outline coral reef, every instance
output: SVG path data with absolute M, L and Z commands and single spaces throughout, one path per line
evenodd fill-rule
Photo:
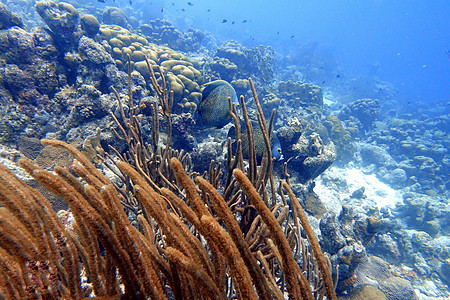
M 202 41 L 206 38 L 206 34 L 200 30 L 191 28 L 184 32 L 182 32 L 175 28 L 169 21 L 157 19 L 155 20 L 151 20 L 147 23 L 139 26 L 140 31 L 150 43 L 161 45 L 165 45 L 177 51 L 192 52 L 198 51 L 201 47 Z
M 288 82 L 280 82 L 278 86 L 279 95 L 292 107 L 301 107 L 310 113 L 321 113 L 323 106 L 323 98 L 322 91 L 320 87 L 312 84 L 300 82 L 286 81 Z
M 280 182 L 280 190 L 283 202 L 277 203 L 273 185 L 272 160 L 265 158 L 259 168 L 252 159 L 245 171 L 241 151 L 231 158 L 231 150 L 226 165 L 228 173 L 222 196 L 216 188 L 222 172 L 211 164 L 204 177 L 196 176 L 194 182 L 188 173 L 190 168 L 189 157 L 170 148 L 173 94 L 167 91 L 163 72 L 159 69 L 160 86 L 153 71 L 151 79 L 169 129 L 165 147 L 159 147 L 159 120 L 156 114 L 156 107 L 152 105 L 153 117 L 152 144 L 143 144 L 141 127 L 137 115 L 139 107 L 129 107 L 127 113 L 117 91 L 113 89 L 119 108 L 120 120 L 111 114 L 119 130 L 114 133 L 129 146 L 123 155 L 113 148 L 119 160 L 102 162 L 119 178 L 115 183 L 94 167 L 88 158 L 68 143 L 52 140 L 42 140 L 42 144 L 65 150 L 77 160 L 69 168 L 55 167 L 53 172 L 46 171 L 25 158 L 18 162 L 36 181 L 68 202 L 72 214 L 65 212 L 56 215 L 46 198 L 36 190 L 29 187 L 4 166 L 0 165 L 0 199 L 2 204 L 0 228 L 1 250 L 2 254 L 0 263 L 10 279 L 0 278 L 0 292 L 7 297 L 53 297 L 58 296 L 78 298 L 94 296 L 170 298 L 212 297 L 219 299 L 234 297 L 245 299 L 283 299 L 286 292 L 292 299 L 314 299 L 313 291 L 330 299 L 336 299 L 329 261 L 325 257 L 302 209 L 288 182 Z M 269 139 L 267 126 L 252 81 L 250 81 L 258 109 L 258 115 L 265 140 Z M 272 185 L 273 202 L 269 204 L 266 198 L 268 190 L 258 191 L 259 187 L 266 186 L 270 181 Z M 289 215 L 283 190 L 287 192 L 294 213 Z M 306 248 L 300 228 L 304 231 L 311 249 Z M 270 147 L 266 146 L 266 157 L 270 157 Z M 234 105 L 233 118 L 238 124 Z M 244 111 L 245 122 L 250 122 Z M 303 260 L 302 269 L 297 262 Z
M 11 12 L 11 11 L 8 6 L 3 3 L 0 3 L 0 30 L 3 29 L 7 29 L 14 26 L 23 27 L 23 24 L 21 19 L 20 16 L 15 13 Z
M 398 167 L 404 170 L 411 184 L 415 184 L 415 189 L 419 189 L 429 193 L 436 191 L 441 191 L 448 190 L 449 182 L 448 176 L 450 168 L 447 156 L 447 150 L 450 144 L 448 135 L 445 128 L 449 128 L 449 119 L 447 115 L 430 116 L 425 114 L 418 119 L 412 119 L 412 115 L 405 115 L 401 117 L 390 118 L 385 128 L 379 128 L 370 135 L 370 139 L 387 148 L 392 156 L 399 162 Z
M 200 85 L 202 82 L 202 76 L 199 70 L 200 66 L 198 63 L 189 59 L 185 56 L 167 47 L 148 43 L 146 39 L 138 35 L 130 33 L 128 30 L 118 26 L 102 25 L 100 29 L 101 36 L 110 44 L 107 49 L 115 60 L 116 65 L 120 68 L 128 65 L 127 55 L 130 55 L 132 67 L 136 70 L 149 82 L 150 76 L 145 58 L 147 56 L 152 67 L 157 65 L 161 66 L 167 79 L 168 86 L 174 93 L 174 112 L 188 112 L 193 113 L 201 96 L 200 91 Z
M 119 26 L 123 28 L 127 28 L 128 22 L 126 14 L 124 13 L 122 9 L 115 7 L 107 7 L 103 12 L 102 18 L 104 23 L 106 24 Z
M 339 118 L 342 120 L 351 120 L 351 117 L 355 118 L 361 124 L 360 133 L 362 135 L 370 129 L 376 119 L 379 115 L 380 105 L 380 101 L 377 99 L 373 99 L 365 98 L 363 99 L 356 100 L 346 105 L 339 114 Z
M 81 28 L 89 37 L 93 37 L 98 33 L 100 26 L 100 24 L 96 17 L 92 15 L 86 14 L 80 18 L 80 22 Z
M 63 49 L 66 49 L 74 44 L 76 41 L 74 34 L 79 21 L 79 12 L 72 5 L 64 2 L 56 3 L 52 1 L 37 1 L 35 6 L 38 13 L 50 29 L 56 44 Z
M 293 170 L 297 173 L 300 182 L 305 183 L 309 180 L 314 179 L 326 170 L 336 159 L 336 150 L 334 144 L 331 142 L 325 145 L 317 133 L 312 133 L 308 136 L 302 135 L 297 142 L 298 143 L 292 145 L 292 152 L 294 156 L 291 157 L 290 162 Z
M 222 79 L 228 78 L 236 80 L 251 77 L 256 78 L 266 83 L 270 82 L 273 78 L 274 49 L 269 46 L 261 46 L 249 49 L 244 47 L 235 41 L 226 41 L 221 47 L 217 49 L 212 67 Z
M 343 163 L 347 163 L 353 159 L 354 151 L 354 147 L 353 141 L 349 132 L 345 128 L 340 120 L 335 116 L 330 115 L 323 121 L 323 125 L 327 128 L 329 138 L 331 139 L 336 147 L 336 157 L 337 162 Z
M 363 292 L 361 291 L 365 285 L 370 285 L 374 287 L 365 292 L 370 293 L 374 293 L 383 299 L 382 295 L 385 295 L 386 299 L 418 299 L 411 284 L 408 280 L 395 276 L 388 263 L 381 258 L 376 256 L 368 256 L 364 246 L 380 242 L 378 238 L 375 242 L 381 227 L 380 219 L 359 213 L 355 214 L 351 208 L 343 206 L 341 212 L 337 218 L 334 212 L 327 212 L 322 218 L 320 224 L 320 228 L 322 235 L 322 246 L 330 251 L 331 256 L 331 260 L 334 264 L 339 265 L 339 281 L 337 287 L 337 292 L 341 293 L 345 291 L 350 295 L 344 299 L 359 299 Z M 383 247 L 385 252 L 387 247 Z

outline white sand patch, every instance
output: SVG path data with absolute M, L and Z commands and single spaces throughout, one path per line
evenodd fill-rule
M 396 203 L 401 202 L 402 200 L 402 196 L 400 192 L 395 190 L 379 180 L 374 174 L 364 174 L 361 169 L 347 169 L 345 172 L 348 185 L 350 191 L 353 191 L 363 186 L 366 188 L 364 193 L 368 199 L 374 202 L 377 206 L 379 208 L 390 206 L 394 207 Z
M 328 209 L 332 210 L 338 213 L 344 203 L 367 208 L 375 206 L 379 208 L 386 207 L 394 207 L 397 203 L 402 201 L 402 194 L 379 180 L 374 174 L 365 174 L 362 169 L 356 168 L 343 168 L 331 167 L 317 180 L 314 190 L 319 196 Z M 354 191 L 362 187 L 365 187 L 365 199 L 349 199 Z

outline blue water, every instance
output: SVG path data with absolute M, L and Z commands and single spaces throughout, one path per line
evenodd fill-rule
M 379 79 L 393 84 L 394 88 L 398 90 L 397 99 L 409 102 L 423 101 L 428 102 L 450 100 L 450 55 L 445 52 L 450 50 L 450 0 L 421 1 L 415 0 L 327 0 L 301 1 L 297 0 L 281 1 L 230 0 L 226 1 L 190 1 L 190 6 L 186 0 L 163 1 L 141 0 L 141 3 L 132 3 L 135 10 L 145 6 L 144 16 L 160 16 L 171 20 L 179 29 L 197 28 L 210 32 L 220 40 L 232 39 L 237 40 L 246 46 L 271 45 L 281 54 L 292 54 L 308 45 L 314 45 L 315 52 L 319 50 L 323 59 L 334 61 L 341 71 L 350 76 L 375 76 Z

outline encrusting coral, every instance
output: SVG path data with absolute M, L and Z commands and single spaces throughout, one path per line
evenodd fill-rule
M 322 299 L 326 293 L 327 299 L 336 299 L 329 261 L 322 253 L 300 205 L 286 182 L 280 183 L 279 193 L 284 203 L 277 203 L 276 190 L 273 178 L 268 129 L 252 81 L 250 82 L 258 110 L 258 119 L 265 139 L 267 151 L 260 165 L 256 165 L 256 158 L 250 159 L 248 170 L 243 162 L 239 127 L 236 156 L 231 155 L 231 142 L 228 143 L 227 175 L 223 193 L 219 192 L 220 165 L 215 167 L 212 161 L 209 171 L 202 176 L 186 172 L 188 158 L 179 159 L 170 146 L 170 134 L 165 148 L 158 145 L 157 125 L 153 134 L 154 145 L 142 145 L 136 110 L 140 108 L 130 105 L 129 118 L 121 107 L 121 120 L 114 119 L 119 125 L 120 135 L 129 146 L 129 151 L 109 165 L 122 183 L 114 182 L 94 167 L 88 158 L 72 146 L 61 141 L 43 139 L 42 144 L 59 148 L 68 152 L 76 159 L 69 169 L 56 166 L 52 172 L 44 170 L 25 158 L 19 160 L 19 164 L 40 184 L 65 200 L 75 221 L 68 223 L 58 218 L 50 203 L 39 191 L 28 186 L 4 166 L 0 166 L 0 269 L 7 275 L 0 278 L 0 294 L 6 298 L 57 298 L 78 299 L 90 296 L 112 299 L 285 299 L 285 293 L 292 299 Z M 158 71 L 163 86 L 157 85 L 156 75 L 152 72 L 152 80 L 165 116 L 169 124 L 173 93 L 167 93 L 163 70 Z M 287 191 L 294 210 L 290 215 L 281 186 Z M 239 122 L 235 105 L 229 101 L 231 113 L 237 127 Z M 246 128 L 251 132 L 251 126 L 245 111 L 245 104 L 241 96 Z M 306 233 L 312 253 L 301 236 L 301 224 Z M 135 221 L 130 220 L 129 210 L 135 213 Z M 128 102 L 132 104 L 131 86 Z

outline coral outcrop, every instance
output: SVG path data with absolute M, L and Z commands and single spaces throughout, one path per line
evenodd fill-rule
M 206 34 L 200 30 L 191 28 L 184 32 L 177 29 L 167 20 L 154 19 L 145 24 L 141 24 L 139 28 L 142 33 L 150 43 L 161 45 L 165 45 L 177 51 L 192 52 L 198 51 L 201 47 L 202 41 L 206 38 Z
M 344 107 L 338 117 L 342 120 L 351 120 L 351 117 L 355 118 L 361 125 L 360 132 L 361 136 L 365 134 L 365 131 L 369 130 L 379 115 L 380 105 L 380 101 L 377 99 L 371 99 L 365 98 L 354 101 L 350 103 Z
M 312 84 L 300 82 L 287 81 L 285 82 L 280 82 L 278 86 L 279 95 L 292 107 L 301 107 L 310 113 L 321 113 L 323 106 L 323 100 L 322 89 L 318 86 Z
M 23 25 L 22 21 L 20 17 L 20 16 L 15 13 L 11 12 L 11 11 L 8 6 L 3 3 L 0 3 L 0 30 L 2 29 L 6 29 L 15 26 L 22 27 Z
M 59 46 L 64 49 L 71 46 L 76 40 L 74 36 L 74 33 L 78 25 L 79 19 L 79 12 L 72 5 L 64 2 L 56 3 L 52 1 L 37 1 L 35 6 L 37 11 L 49 28 L 54 38 L 55 43 Z
M 150 75 L 145 58 L 148 57 L 149 61 L 152 66 L 158 65 L 161 66 L 165 74 L 169 88 L 174 91 L 174 112 L 194 112 L 197 104 L 201 97 L 200 88 L 202 81 L 202 77 L 199 63 L 189 59 L 185 56 L 167 47 L 149 43 L 146 39 L 123 28 L 118 26 L 108 25 L 102 25 L 100 29 L 101 36 L 109 43 L 107 49 L 115 60 L 116 65 L 120 68 L 126 68 L 128 64 L 127 55 L 130 55 L 132 67 L 142 75 L 148 82 L 150 79 Z
M 236 41 L 227 41 L 219 48 L 217 50 L 214 61 L 213 66 L 220 78 L 225 79 L 225 78 L 242 79 L 250 77 L 257 78 L 263 82 L 266 83 L 270 82 L 273 78 L 274 49 L 269 46 L 261 46 L 249 49 L 244 47 Z

